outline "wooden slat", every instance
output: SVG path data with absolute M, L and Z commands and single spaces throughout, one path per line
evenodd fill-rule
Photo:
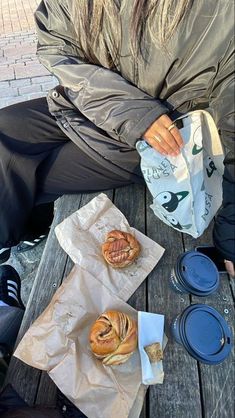
M 126 217 L 131 227 L 133 227 L 139 230 L 143 233 L 145 233 L 145 191 L 144 187 L 137 185 L 133 185 L 124 188 L 118 189 L 115 192 L 114 203 Z M 146 310 L 146 282 L 144 282 L 131 297 L 128 302 L 133 307 L 138 310 Z
M 203 399 L 204 418 L 230 418 L 234 417 L 234 370 L 233 365 L 234 357 L 232 352 L 230 357 L 220 365 L 215 365 L 211 366 L 199 363 L 199 367 L 201 383 L 201 391 Z M 204 298 L 192 296 L 192 303 L 200 303 L 207 304 L 218 310 L 227 321 L 230 327 L 233 327 L 234 323 L 234 312 L 233 297 L 230 285 L 228 274 L 220 274 L 220 285 L 219 290 L 211 295 Z M 196 240 L 188 236 L 185 236 L 185 246 L 188 251 L 194 248 L 198 245 L 210 245 L 212 242 L 212 229 L 213 225 L 211 225 L 202 236 Z
M 165 315 L 165 331 L 169 340 L 164 353 L 164 361 L 163 361 L 165 377 L 163 385 L 155 385 L 150 388 L 149 407 L 149 417 L 174 418 L 198 418 L 202 417 L 201 410 L 200 389 L 197 362 L 186 353 L 183 347 L 175 342 L 171 336 L 170 327 L 174 319 L 184 308 L 190 304 L 189 296 L 185 295 L 182 296 L 174 292 L 169 285 L 169 279 L 172 266 L 176 263 L 177 256 L 183 252 L 183 245 L 180 233 L 167 226 L 157 218 L 149 207 L 151 200 L 148 194 L 147 207 L 147 230 L 148 236 L 163 246 L 166 250 L 162 258 L 154 270 L 150 275 L 148 281 L 148 310 L 152 312 L 163 314 Z
M 60 285 L 62 280 L 65 266 L 68 257 L 60 247 L 57 242 L 54 232 L 54 226 L 61 222 L 70 213 L 77 209 L 81 198 L 78 196 L 74 196 L 67 199 L 63 197 L 59 203 L 60 210 L 56 210 L 52 226 L 38 270 L 33 287 L 31 292 L 17 340 L 16 346 L 34 320 L 39 316 L 49 303 L 56 290 Z M 33 405 L 36 400 L 36 396 L 40 382 L 40 378 L 41 372 L 25 364 L 12 356 L 7 376 L 6 383 L 10 382 L 19 394 L 29 405 Z M 49 400 L 50 396 L 49 389 L 47 393 Z
M 131 227 L 133 227 L 139 230 L 143 233 L 145 233 L 145 188 L 141 186 L 137 185 L 133 185 L 127 187 L 115 190 L 114 204 L 120 209 L 127 219 Z M 146 280 L 135 292 L 129 300 L 128 303 L 136 309 L 139 310 L 146 311 Z M 145 402 L 141 413 L 140 418 L 146 418 L 146 402 Z

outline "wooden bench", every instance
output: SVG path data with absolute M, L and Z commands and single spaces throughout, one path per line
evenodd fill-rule
M 225 274 L 221 275 L 221 284 L 218 292 L 209 297 L 201 298 L 185 295 L 181 296 L 173 292 L 169 286 L 170 271 L 176 260 L 177 256 L 185 250 L 192 249 L 197 245 L 211 242 L 211 230 L 207 231 L 200 239 L 194 240 L 190 236 L 181 234 L 168 227 L 156 218 L 149 206 L 152 200 L 144 187 L 135 185 L 106 192 L 108 196 L 127 218 L 131 226 L 135 227 L 163 246 L 167 250 L 157 266 L 128 302 L 138 310 L 143 310 L 165 314 L 166 332 L 169 340 L 164 357 L 165 380 L 163 385 L 155 385 L 149 389 L 143 410 L 140 418 L 234 418 L 233 399 L 233 376 L 232 355 L 220 365 L 210 366 L 199 363 L 187 354 L 183 347 L 173 341 L 169 330 L 169 326 L 175 316 L 191 303 L 206 303 L 216 308 L 228 321 L 232 326 L 233 318 L 233 306 L 234 282 Z M 54 220 L 39 267 L 32 291 L 28 303 L 18 338 L 18 342 L 31 324 L 47 306 L 56 290 L 72 268 L 72 262 L 60 247 L 53 231 L 55 226 L 73 212 L 91 200 L 97 194 L 85 195 L 65 196 L 58 201 Z M 55 404 L 56 388 L 46 373 L 30 367 L 12 357 L 7 379 L 21 396 L 31 405 L 40 404 L 51 406 Z

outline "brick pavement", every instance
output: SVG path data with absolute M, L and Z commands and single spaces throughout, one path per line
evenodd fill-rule
M 39 97 L 45 96 L 48 90 L 52 88 L 57 84 L 57 80 L 40 64 L 36 55 L 36 50 L 37 38 L 35 33 L 33 13 L 40 0 L 0 0 L 0 95 L 0 108 L 19 102 Z
M 57 80 L 40 64 L 36 55 L 36 47 L 37 41 L 35 32 L 32 29 L 31 31 L 14 33 L 0 36 L 0 108 L 19 102 L 35 98 L 45 96 L 47 91 L 52 88 L 57 84 Z
M 40 1 L 41 0 L 0 0 L 0 33 L 1 35 L 10 33 L 15 32 L 23 31 L 24 32 L 30 30 L 34 28 L 34 22 L 33 13 Z
M 36 46 L 37 40 L 35 32 L 33 13 L 40 0 L 0 0 L 0 108 L 19 102 L 46 95 L 46 92 L 58 82 L 38 61 L 36 54 Z M 11 256 L 7 263 L 15 267 L 21 277 L 22 285 L 22 300 L 26 303 L 30 293 L 45 243 L 44 241 L 39 246 L 32 250 L 19 255 L 14 247 Z

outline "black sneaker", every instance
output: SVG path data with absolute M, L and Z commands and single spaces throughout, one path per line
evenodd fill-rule
M 5 265 L 0 267 L 0 300 L 7 304 L 8 305 L 21 308 L 21 309 L 25 309 L 25 308 L 21 299 L 20 291 L 21 289 L 21 281 L 19 276 L 17 272 L 12 266 L 8 265 Z
M 11 252 L 11 248 L 7 248 L 9 249 L 1 250 L 0 251 L 1 251 L 0 256 L 0 265 L 6 262 L 10 258 Z
M 49 227 L 48 229 L 45 233 L 40 235 L 35 238 L 33 238 L 29 237 L 29 238 L 22 241 L 17 245 L 16 250 L 18 253 L 22 253 L 33 249 L 37 246 L 48 237 L 49 231 Z

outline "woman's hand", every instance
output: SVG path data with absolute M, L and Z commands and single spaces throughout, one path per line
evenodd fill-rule
M 183 145 L 183 141 L 180 133 L 177 127 L 173 123 L 171 119 L 166 115 L 162 115 L 153 123 L 143 136 L 147 143 L 156 150 L 160 153 L 164 155 L 169 155 L 176 156 L 180 153 L 180 149 L 181 149 Z
M 235 277 L 235 271 L 234 264 L 233 262 L 228 260 L 224 260 L 225 266 L 225 267 L 227 271 L 230 276 Z

